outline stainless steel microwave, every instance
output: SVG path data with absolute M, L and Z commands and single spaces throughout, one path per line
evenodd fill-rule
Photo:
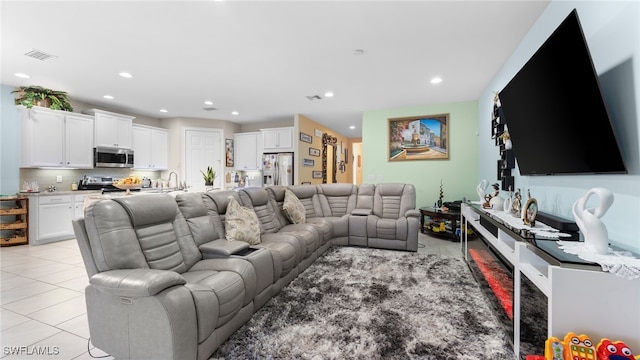
M 94 167 L 101 168 L 132 168 L 134 165 L 134 155 L 133 150 L 129 149 L 112 148 L 104 147 L 96 147 L 94 150 Z

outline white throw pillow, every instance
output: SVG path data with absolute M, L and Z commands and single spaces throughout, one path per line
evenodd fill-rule
M 293 192 L 287 189 L 285 192 L 283 207 L 285 214 L 290 221 L 295 224 L 300 224 L 306 222 L 306 211 L 304 206 L 301 202 Z
M 255 245 L 260 243 L 260 227 L 258 218 L 253 210 L 242 206 L 232 197 L 227 207 L 225 218 L 225 223 L 226 239 L 230 241 L 244 241 L 251 245 Z

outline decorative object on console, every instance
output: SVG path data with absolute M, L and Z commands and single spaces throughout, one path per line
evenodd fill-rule
M 503 198 L 499 196 L 500 192 L 500 185 L 497 183 L 495 183 L 491 186 L 495 189 L 490 200 L 490 205 L 491 209 L 498 211 L 503 210 L 504 208 L 504 200 Z
M 535 222 L 538 209 L 537 199 L 531 197 L 530 190 L 527 190 L 528 199 L 525 205 L 522 210 L 521 217 L 525 225 L 533 227 L 535 226 Z
M 485 199 L 485 191 L 488 186 L 488 181 L 484 179 L 477 185 L 476 189 L 480 203 L 482 204 Z
M 582 232 L 585 240 L 585 246 L 599 254 L 606 254 L 609 252 L 608 243 L 608 233 L 605 225 L 600 219 L 608 210 L 612 204 L 614 199 L 613 193 L 606 189 L 602 188 L 592 188 L 582 197 L 575 202 L 572 209 L 577 225 Z M 593 195 L 599 196 L 599 202 L 597 208 L 586 208 L 586 204 L 588 200 Z
M 503 206 L 503 211 L 506 212 L 510 212 L 513 198 L 512 189 L 510 186 L 508 192 L 508 196 L 505 200 Z
M 518 188 L 515 193 L 514 197 L 512 201 L 511 212 L 513 216 L 518 217 L 520 216 L 521 212 L 521 205 L 522 207 L 521 198 L 522 198 L 521 193 L 519 188 Z
M 443 204 L 443 183 L 441 178 L 440 187 L 439 196 L 437 204 L 438 209 L 439 208 L 441 208 Z

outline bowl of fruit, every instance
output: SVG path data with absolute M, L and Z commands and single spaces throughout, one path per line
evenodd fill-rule
M 119 189 L 126 190 L 126 195 L 130 195 L 130 190 L 135 189 L 140 189 L 142 186 L 142 179 L 135 175 L 130 175 L 128 177 L 113 181 L 114 186 Z

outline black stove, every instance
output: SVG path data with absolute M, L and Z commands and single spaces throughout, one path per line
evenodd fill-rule
M 103 193 L 121 192 L 125 192 L 125 189 L 120 189 L 114 186 L 113 182 L 119 178 L 107 177 L 92 177 L 84 176 L 80 181 L 78 186 L 78 190 L 99 190 Z M 129 191 L 133 192 L 140 191 L 140 189 L 132 189 Z

